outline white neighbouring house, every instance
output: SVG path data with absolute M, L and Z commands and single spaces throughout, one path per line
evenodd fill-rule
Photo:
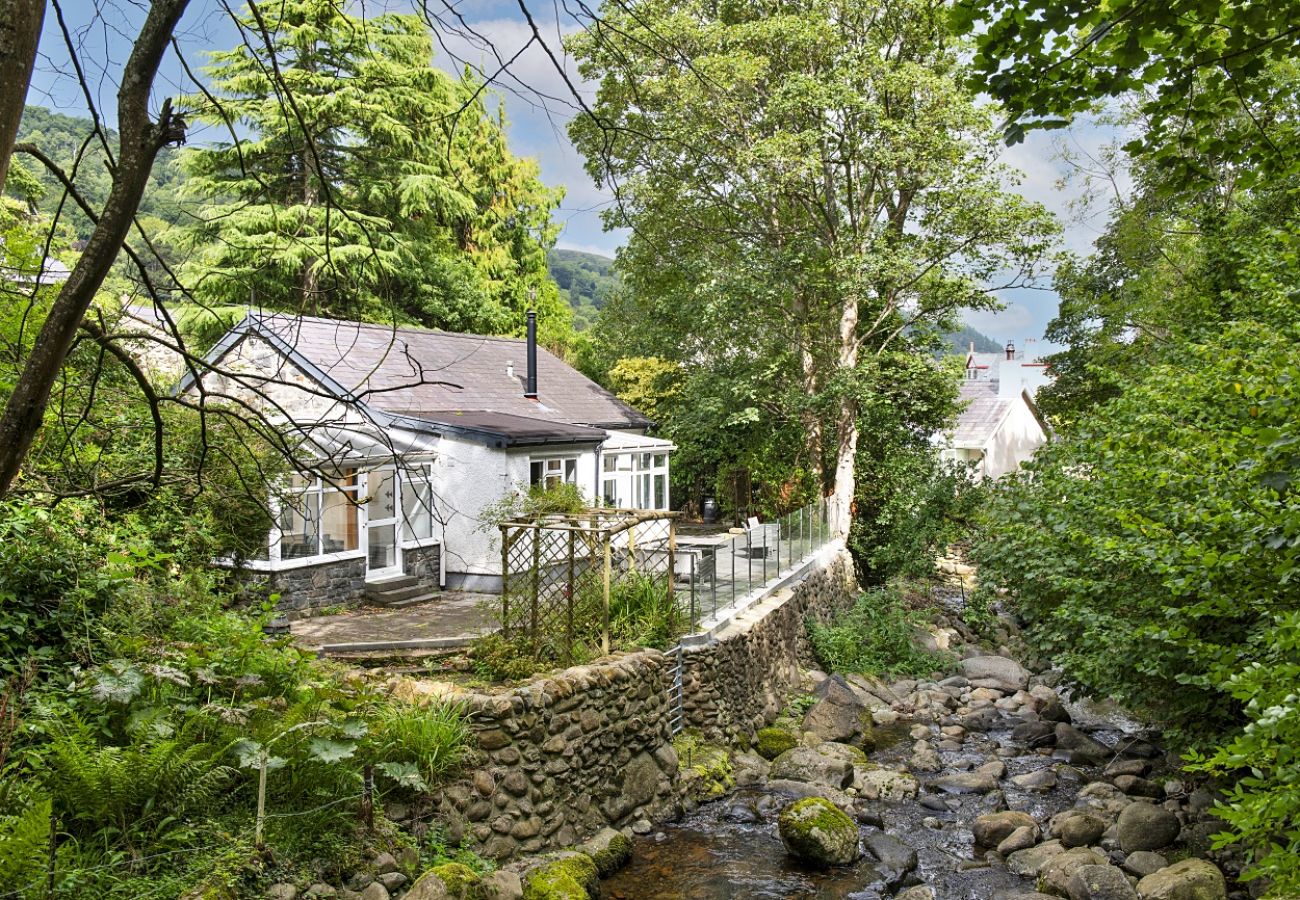
M 967 355 L 960 395 L 963 408 L 950 431 L 934 435 L 932 441 L 939 447 L 942 458 L 965 463 L 973 463 L 975 480 L 1000 477 L 1019 468 L 1050 436 L 1034 400 L 1037 390 L 1051 379 L 1045 363 L 1025 359 L 1010 343 L 1003 353 L 976 353 L 972 346 Z
M 295 476 L 274 499 L 277 520 L 261 557 L 243 562 L 281 595 L 281 605 L 293 609 L 335 604 L 399 584 L 408 598 L 443 588 L 500 590 L 501 560 L 494 526 L 484 520 L 485 509 L 513 491 L 534 484 L 573 483 L 594 503 L 621 508 L 668 510 L 671 442 L 647 435 L 652 421 L 538 345 L 531 313 L 528 339 L 521 340 L 251 311 L 212 348 L 198 374 L 181 379 L 179 392 L 207 392 L 209 402 L 249 403 L 301 440 L 315 460 L 316 473 Z

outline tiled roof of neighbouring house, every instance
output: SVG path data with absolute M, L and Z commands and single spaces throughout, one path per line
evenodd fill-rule
M 958 417 L 952 432 L 951 442 L 953 447 L 975 449 L 984 447 L 1010 411 L 1014 402 L 1010 399 L 999 398 L 997 384 L 986 381 L 974 382 L 962 382 L 959 399 L 967 404 Z
M 440 415 L 495 413 L 568 424 L 620 428 L 643 428 L 652 423 L 645 416 L 541 347 L 537 348 L 538 399 L 524 397 L 527 364 L 525 340 L 474 335 L 282 314 L 250 314 L 255 330 L 273 335 L 362 402 L 384 411 L 421 418 L 421 411 L 438 410 Z

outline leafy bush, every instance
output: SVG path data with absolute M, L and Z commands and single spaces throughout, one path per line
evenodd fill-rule
M 1217 811 L 1229 827 L 1222 840 L 1242 841 L 1257 861 L 1255 872 L 1275 880 L 1272 896 L 1292 896 L 1300 885 L 1300 844 L 1294 826 L 1300 807 L 1296 798 L 1300 640 L 1296 610 L 1300 605 L 1300 347 L 1295 335 L 1258 325 L 1237 324 L 1207 343 L 1182 345 L 1177 360 L 1151 367 L 1040 454 L 1023 475 L 1000 484 L 992 499 L 975 554 L 985 591 L 1004 586 L 1008 601 L 1025 621 L 1024 637 L 1090 693 L 1112 696 L 1167 727 L 1168 736 L 1192 749 L 1193 768 L 1238 779 Z
M 945 668 L 949 662 L 945 657 L 918 649 L 914 639 L 916 630 L 925 618 L 923 612 L 907 609 L 896 590 L 881 589 L 864 592 L 849 611 L 839 616 L 829 626 L 810 619 L 806 625 L 814 652 L 821 666 L 828 672 L 874 674 L 892 677 L 917 676 Z
M 496 632 L 474 639 L 469 655 L 476 674 L 489 681 L 505 681 L 522 680 L 545 668 L 547 664 L 538 656 L 538 648 L 524 636 L 503 637 L 500 633 Z

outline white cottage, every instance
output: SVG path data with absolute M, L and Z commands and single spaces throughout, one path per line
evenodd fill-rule
M 595 503 L 621 508 L 668 509 L 670 442 L 647 435 L 649 419 L 536 344 L 532 314 L 526 341 L 280 314 L 251 313 L 212 349 L 200 377 L 186 376 L 178 390 L 257 405 L 310 448 L 316 473 L 296 476 L 276 500 L 279 514 L 263 555 L 244 564 L 265 576 L 286 607 L 301 608 L 355 599 L 365 594 L 380 600 L 412 599 L 445 588 L 500 590 L 501 563 L 495 531 L 483 512 L 507 493 L 529 485 L 574 484 Z
M 933 438 L 943 458 L 973 464 L 975 479 L 998 478 L 1019 468 L 1048 438 L 1048 429 L 1034 402 L 1036 391 L 1050 379 L 1047 367 L 1037 360 L 1030 361 L 1017 354 L 1014 345 L 1008 344 L 1004 354 L 977 354 L 972 347 L 966 358 L 964 378 L 959 395 L 963 407 L 952 429 Z

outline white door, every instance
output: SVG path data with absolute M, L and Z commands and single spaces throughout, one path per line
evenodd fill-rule
M 373 470 L 367 474 L 366 530 L 367 550 L 367 578 L 371 581 L 402 574 L 401 548 L 399 540 L 400 526 L 400 510 L 398 506 L 398 485 L 396 471 L 392 467 Z

